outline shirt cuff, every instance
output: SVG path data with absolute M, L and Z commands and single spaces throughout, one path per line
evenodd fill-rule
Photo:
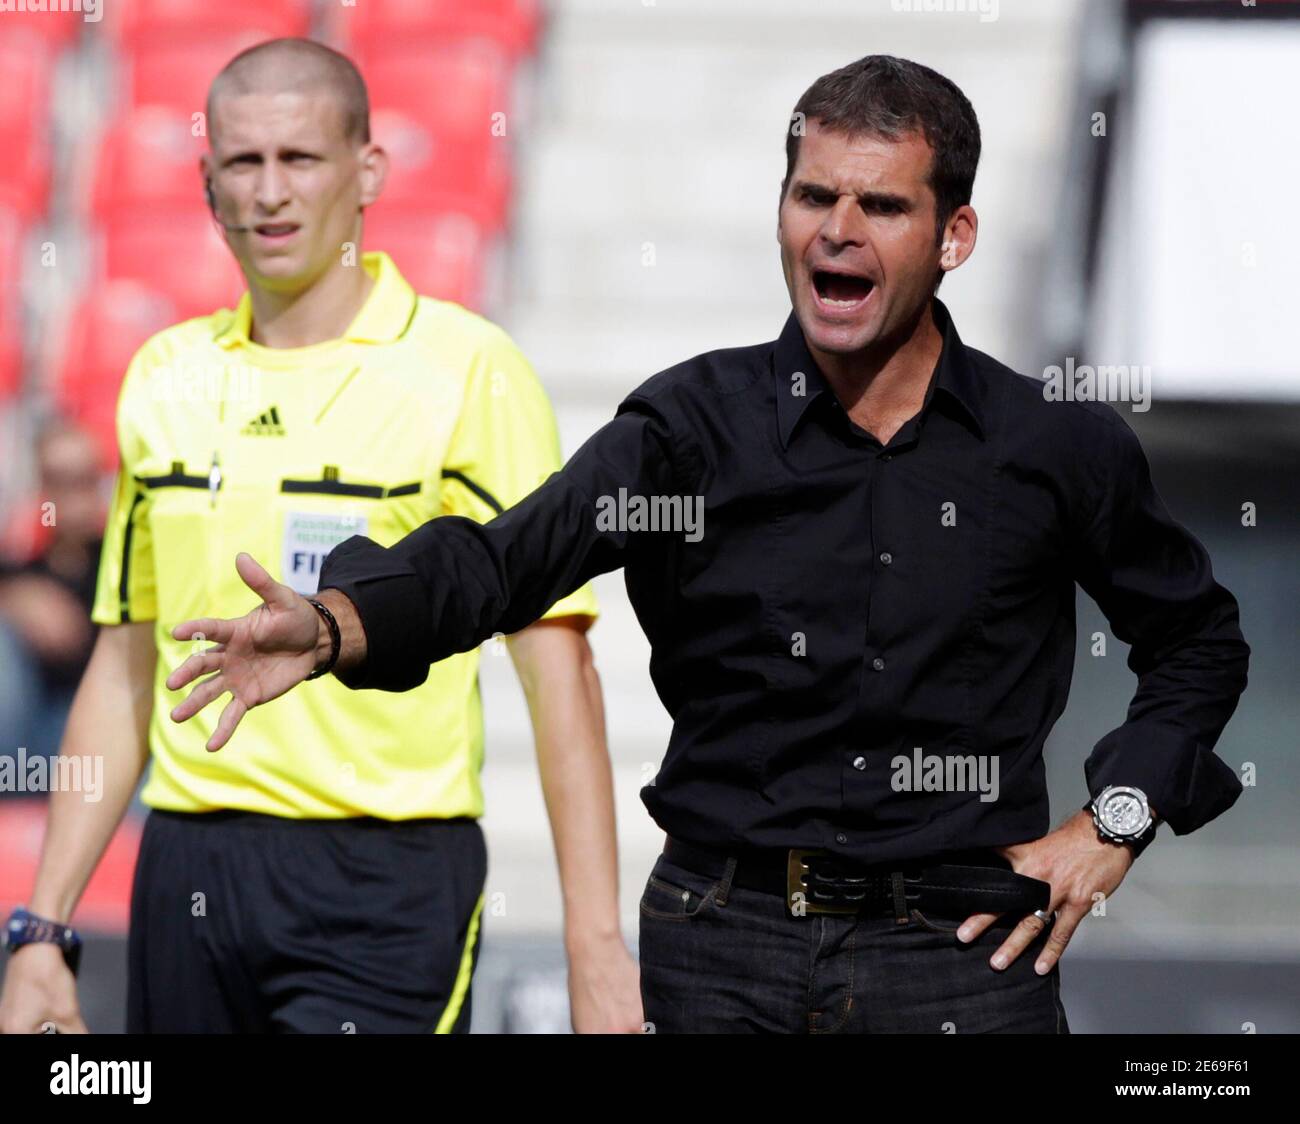
M 413 657 L 414 653 L 429 651 L 430 627 L 425 590 L 417 575 L 403 562 L 393 557 L 387 549 L 362 536 L 352 536 L 331 551 L 322 567 L 318 590 L 335 589 L 344 594 L 354 605 L 366 637 L 367 655 L 362 665 L 334 674 L 338 680 L 351 689 L 376 689 L 401 692 L 418 686 L 428 678 L 429 661 Z
M 1211 750 L 1176 729 L 1127 723 L 1099 740 L 1085 763 L 1085 776 L 1090 796 L 1095 799 L 1110 784 L 1138 787 L 1158 813 L 1160 822 L 1167 822 L 1177 836 L 1187 834 L 1205 825 L 1232 806 L 1244 790 L 1234 771 Z

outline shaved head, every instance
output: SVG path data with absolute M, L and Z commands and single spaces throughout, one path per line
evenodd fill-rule
M 206 109 L 210 130 L 215 119 L 214 110 L 220 98 L 250 94 L 297 93 L 318 93 L 335 100 L 340 109 L 345 136 L 352 143 L 365 144 L 370 142 L 368 96 L 364 80 L 354 64 L 344 55 L 320 43 L 305 38 L 279 38 L 255 45 L 238 54 L 220 71 L 209 88 Z

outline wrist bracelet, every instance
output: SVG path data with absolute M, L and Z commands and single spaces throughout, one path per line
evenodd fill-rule
M 341 634 L 339 626 L 332 612 L 320 601 L 314 598 L 305 599 L 313 606 L 326 623 L 330 636 L 331 649 L 329 657 L 325 665 L 312 671 L 305 679 L 309 680 L 316 679 L 331 672 L 339 659 L 341 648 Z

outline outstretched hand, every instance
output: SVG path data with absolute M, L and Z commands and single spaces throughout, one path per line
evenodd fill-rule
M 236 557 L 236 570 L 246 585 L 262 599 L 262 604 L 244 616 L 234 619 L 203 618 L 184 622 L 171 630 L 174 640 L 212 640 L 216 644 L 192 655 L 166 678 L 166 687 L 176 691 L 204 675 L 215 672 L 198 684 L 169 715 L 177 723 L 188 720 L 226 692 L 231 695 L 205 748 L 212 752 L 223 748 L 248 710 L 286 693 L 314 671 L 321 619 L 310 603 L 288 586 L 278 582 L 246 552 Z

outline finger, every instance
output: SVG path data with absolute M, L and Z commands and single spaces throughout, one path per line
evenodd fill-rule
M 219 673 L 199 683 L 169 714 L 173 721 L 179 723 L 186 721 L 203 709 L 215 699 L 227 691 L 223 673 Z
M 227 704 L 220 717 L 216 730 L 207 743 L 206 747 L 211 753 L 220 750 L 227 742 L 248 708 L 238 698 L 232 697 L 231 701 Z
M 164 684 L 172 691 L 178 690 L 194 680 L 212 672 L 221 670 L 223 663 L 222 654 L 226 648 L 223 644 L 213 649 L 209 649 L 191 656 L 170 673 Z
M 999 913 L 976 913 L 967 918 L 958 929 L 956 934 L 959 940 L 966 943 L 973 941 L 979 936 L 1003 914 Z
M 990 965 L 997 970 L 1003 970 L 1018 958 L 1021 952 L 1041 934 L 1047 926 L 1047 922 L 1030 913 L 1020 921 L 1011 931 L 1007 938 L 990 959 Z
M 1042 976 L 1049 973 L 1059 960 L 1082 919 L 1088 914 L 1089 907 L 1085 905 L 1080 907 L 1067 907 L 1060 910 L 1044 945 L 1035 964 L 1035 971 Z
M 24 1013 L 20 1015 L 8 1014 L 0 1022 L 0 1035 L 35 1034 L 44 1033 L 47 1026 L 54 1025 L 50 1020 L 36 1020 Z
M 174 627 L 171 633 L 172 638 L 178 640 L 206 640 L 224 644 L 232 639 L 237 620 L 204 618 L 187 621 Z
M 246 552 L 240 552 L 236 558 L 236 568 L 241 578 L 266 604 L 279 608 L 289 608 L 293 607 L 299 595 L 291 588 L 276 581 L 269 572 Z

